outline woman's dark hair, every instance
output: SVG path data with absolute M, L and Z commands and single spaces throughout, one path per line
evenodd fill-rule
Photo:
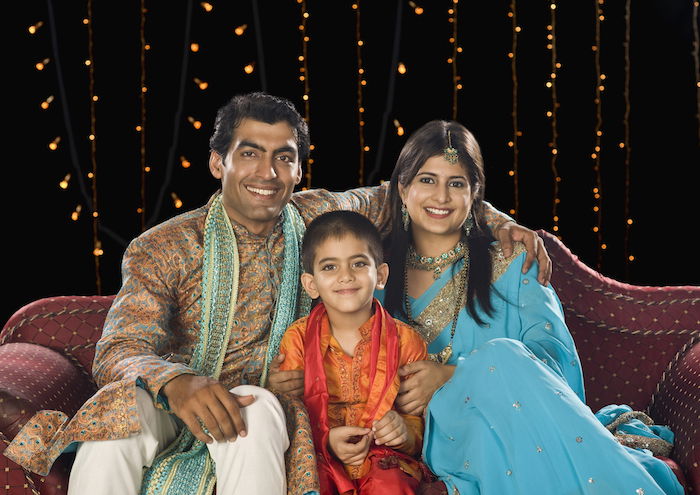
M 247 118 L 270 124 L 285 122 L 289 124 L 293 131 L 298 149 L 299 159 L 304 160 L 308 157 L 310 146 L 310 137 L 307 123 L 289 100 L 262 92 L 254 92 L 235 96 L 217 111 L 214 131 L 209 141 L 210 149 L 223 157 L 227 154 L 232 141 L 234 129 L 238 127 L 243 119 Z
M 472 133 L 459 123 L 452 121 L 435 120 L 427 123 L 412 134 L 401 151 L 392 174 L 389 191 L 389 205 L 391 213 L 390 232 L 385 240 L 385 253 L 388 253 L 389 277 L 385 292 L 385 306 L 390 313 L 400 318 L 406 318 L 404 307 L 404 278 L 406 259 L 408 248 L 412 241 L 411 232 L 403 229 L 401 211 L 402 201 L 399 194 L 399 185 L 404 187 L 410 184 L 420 169 L 430 157 L 443 156 L 444 149 L 448 147 L 448 130 L 452 147 L 457 150 L 460 164 L 466 171 L 473 199 L 471 211 L 474 220 L 474 224 L 467 239 L 469 250 L 470 263 L 466 302 L 465 306 L 469 314 L 480 325 L 484 324 L 476 310 L 476 302 L 483 312 L 491 316 L 494 310 L 490 297 L 492 270 L 490 244 L 494 240 L 486 224 L 483 200 L 484 196 L 485 180 L 482 154 L 479 145 Z

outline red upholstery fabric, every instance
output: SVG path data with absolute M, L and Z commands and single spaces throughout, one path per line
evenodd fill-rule
M 677 472 L 682 469 L 689 493 L 700 493 L 700 322 L 698 318 L 700 303 L 700 287 L 641 287 L 621 283 L 603 276 L 583 264 L 553 235 L 540 231 L 554 264 L 552 283 L 562 302 L 568 324 L 574 336 L 583 364 L 588 403 L 594 411 L 607 403 L 627 404 L 637 410 L 646 410 L 657 423 L 668 425 L 676 435 L 676 443 L 668 463 Z M 75 365 L 73 391 L 83 389 L 89 396 L 95 388 L 88 379 L 94 352 L 94 344 L 99 338 L 106 313 L 114 296 L 63 296 L 38 300 L 20 309 L 6 324 L 0 336 L 0 391 L 9 389 L 2 367 L 7 354 L 14 351 L 6 345 L 13 342 L 31 343 L 52 349 L 64 360 L 61 371 L 67 360 Z M 62 456 L 46 478 L 23 472 L 20 467 L 0 455 L 0 494 L 10 495 L 41 494 L 65 494 L 72 456 Z M 17 411 L 32 401 L 16 393 L 12 406 L 0 394 L 0 453 L 5 449 L 2 433 L 8 441 L 31 413 L 28 405 L 19 416 Z M 36 400 L 63 400 L 62 393 L 56 394 L 48 387 L 35 391 Z M 43 405 L 37 408 L 57 407 L 71 414 L 82 399 L 75 397 L 59 405 Z M 43 381 L 27 375 L 34 385 L 14 384 L 16 390 L 32 390 Z
M 665 375 L 654 398 L 654 402 L 649 409 L 651 417 L 659 424 L 665 424 L 670 426 L 675 435 L 675 447 L 672 453 L 673 457 L 684 470 L 688 486 L 694 486 L 696 493 L 700 493 L 700 360 L 700 340 L 696 342 L 689 351 L 679 353 L 680 358 Z

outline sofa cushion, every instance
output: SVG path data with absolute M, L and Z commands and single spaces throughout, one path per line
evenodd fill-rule
M 45 409 L 59 410 L 71 417 L 85 401 L 96 392 L 96 388 L 91 379 L 82 372 L 65 356 L 53 350 L 35 344 L 23 343 L 10 343 L 0 346 L 0 430 L 10 441 L 19 430 L 37 411 Z

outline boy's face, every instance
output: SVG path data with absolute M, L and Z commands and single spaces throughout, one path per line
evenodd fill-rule
M 338 238 L 328 238 L 318 245 L 314 257 L 313 274 L 304 273 L 301 278 L 302 284 L 310 297 L 314 299 L 320 297 L 329 313 L 358 314 L 364 311 L 370 311 L 375 288 L 383 289 L 388 276 L 388 266 L 385 262 L 378 266 L 370 253 L 367 243 L 350 234 Z

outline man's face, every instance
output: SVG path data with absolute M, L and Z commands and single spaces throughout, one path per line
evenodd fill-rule
M 277 221 L 282 210 L 289 200 L 296 185 L 301 181 L 302 173 L 298 150 L 292 129 L 286 121 L 270 124 L 250 119 L 243 119 L 238 127 L 234 129 L 232 142 L 226 156 L 222 157 L 216 152 L 211 152 L 209 164 L 212 175 L 222 181 L 223 204 L 230 218 L 247 228 L 251 233 L 263 235 L 269 233 Z

